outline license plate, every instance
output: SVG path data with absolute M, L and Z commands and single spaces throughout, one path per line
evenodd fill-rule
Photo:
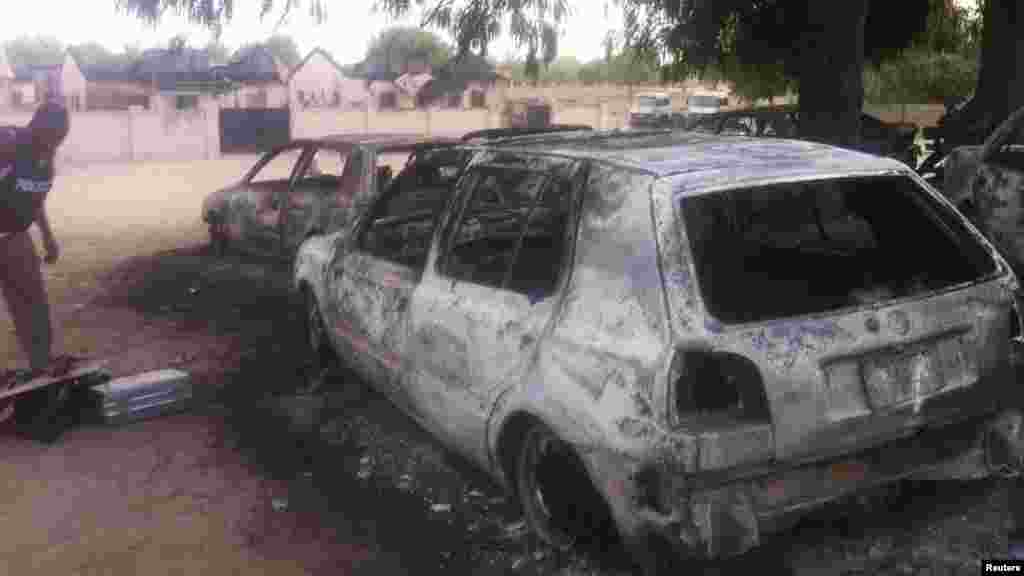
M 937 360 L 936 349 L 926 347 L 907 354 L 882 356 L 864 360 L 862 366 L 863 379 L 868 391 L 868 396 L 873 409 L 897 406 L 933 393 L 945 385 L 940 364 Z

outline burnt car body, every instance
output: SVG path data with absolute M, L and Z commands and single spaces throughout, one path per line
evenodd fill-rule
M 441 149 L 453 141 L 398 134 L 359 134 L 295 140 L 266 152 L 239 182 L 212 193 L 204 200 L 201 213 L 203 221 L 209 226 L 211 243 L 219 253 L 229 245 L 242 252 L 290 258 L 303 240 L 311 235 L 332 232 L 345 225 L 354 205 L 372 196 L 375 187 L 383 186 L 389 174 L 397 173 L 409 159 Z M 457 169 L 458 157 L 453 157 L 449 173 Z
M 681 121 L 681 128 L 709 132 L 715 134 L 767 137 L 799 138 L 799 112 L 796 106 L 778 106 L 729 111 L 720 113 L 685 117 Z M 866 113 L 861 113 L 861 151 L 897 159 L 916 167 L 914 142 L 916 130 L 915 125 L 888 123 Z
M 584 507 L 565 503 L 592 489 L 629 547 L 644 561 L 667 545 L 679 553 L 711 557 L 741 553 L 799 513 L 850 493 L 908 477 L 979 477 L 1020 462 L 1020 411 L 1009 352 L 1020 325 L 1015 303 L 1016 277 L 991 245 L 952 206 L 900 162 L 816 143 L 674 132 L 621 132 L 539 137 L 476 146 L 448 202 L 426 206 L 402 199 L 423 197 L 419 190 L 391 187 L 367 205 L 348 231 L 307 239 L 295 260 L 294 288 L 305 300 L 311 347 L 335 353 L 445 444 L 479 464 L 519 498 L 530 527 L 551 544 L 569 545 Z
M 1024 187 L 1024 108 L 1020 108 L 1005 121 L 979 146 L 962 146 L 954 148 L 944 160 L 943 194 L 970 216 L 979 226 L 984 234 L 999 248 L 1018 272 L 1024 269 Z

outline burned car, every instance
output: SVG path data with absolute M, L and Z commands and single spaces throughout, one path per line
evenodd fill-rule
M 551 135 L 476 146 L 450 198 L 442 204 L 416 184 L 395 182 L 372 199 L 347 231 L 309 238 L 295 260 L 294 288 L 305 304 L 309 345 L 324 359 L 335 353 L 436 437 L 486 470 L 517 499 L 532 530 L 554 546 L 568 546 L 590 535 L 594 519 L 607 518 L 642 564 L 667 554 L 712 557 L 742 553 L 796 514 L 854 492 L 910 477 L 986 476 L 997 466 L 1016 465 L 1021 439 L 1010 352 L 1019 324 L 1015 301 L 1016 277 L 993 248 L 955 209 L 901 162 L 815 143 L 665 131 Z
M 1019 273 L 1024 269 L 1024 209 L 1024 110 L 1022 107 L 997 127 L 981 146 L 961 146 L 953 149 L 944 160 L 943 193 L 974 220 L 985 234 L 1003 253 Z
M 692 116 L 682 119 L 681 128 L 717 134 L 765 137 L 800 138 L 798 107 L 786 105 L 735 110 L 700 116 Z M 888 123 L 866 113 L 861 113 L 861 143 L 858 150 L 901 160 L 911 166 L 916 166 L 916 148 L 914 144 L 917 128 L 914 124 Z
M 351 207 L 374 195 L 372 191 L 382 186 L 409 161 L 414 165 L 421 160 L 430 162 L 450 179 L 457 174 L 464 154 L 456 151 L 444 152 L 448 140 L 423 138 L 418 136 L 386 134 L 362 134 L 296 140 L 266 152 L 239 182 L 209 195 L 202 204 L 202 218 L 209 228 L 211 246 L 218 253 L 223 253 L 229 245 L 240 251 L 264 255 L 291 257 L 302 241 L 311 235 L 332 232 L 343 227 L 351 213 Z

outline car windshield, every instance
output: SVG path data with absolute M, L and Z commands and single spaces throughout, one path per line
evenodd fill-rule
M 906 175 L 834 179 L 729 190 L 682 198 L 681 205 L 701 292 L 710 313 L 723 323 L 744 323 L 817 313 L 922 294 L 981 279 L 997 270 L 997 264 L 985 247 L 968 230 L 960 216 L 935 199 Z
M 692 95 L 687 100 L 687 105 L 693 107 L 718 107 L 720 102 L 718 97 L 705 95 Z

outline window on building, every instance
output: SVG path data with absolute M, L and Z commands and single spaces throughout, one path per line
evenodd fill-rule
M 190 110 L 198 108 L 199 96 L 192 94 L 178 94 L 175 99 L 175 106 L 177 110 Z
M 478 90 L 472 90 L 470 97 L 470 103 L 471 107 L 476 108 L 482 108 L 486 107 L 486 95 L 484 91 Z

